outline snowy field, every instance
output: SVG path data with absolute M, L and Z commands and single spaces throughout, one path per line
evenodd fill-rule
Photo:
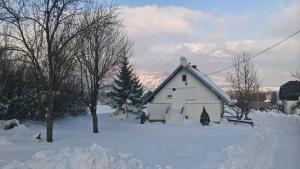
M 98 113 L 101 132 L 97 134 L 92 134 L 92 121 L 90 115 L 74 118 L 67 118 L 54 123 L 54 143 L 37 142 L 31 137 L 40 131 L 45 139 L 45 125 L 37 122 L 27 122 L 20 126 L 10 130 L 0 130 L 0 168 L 11 169 L 84 169 L 92 168 L 97 169 L 168 169 L 300 169 L 300 117 L 269 113 L 257 112 L 250 114 L 256 123 L 254 127 L 244 124 L 235 125 L 225 121 L 205 127 L 194 124 L 174 124 L 148 123 L 144 125 L 140 124 L 132 117 L 126 120 L 111 120 L 110 115 L 111 109 L 106 106 L 98 106 L 102 109 Z

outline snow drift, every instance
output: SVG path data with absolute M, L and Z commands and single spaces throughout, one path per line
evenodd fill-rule
M 99 116 L 102 131 L 101 134 L 94 134 L 90 133 L 91 126 L 91 119 L 90 115 L 82 116 L 75 118 L 66 118 L 55 123 L 56 141 L 50 144 L 43 142 L 37 142 L 31 137 L 37 133 L 40 133 L 45 136 L 43 125 L 39 123 L 31 122 L 25 122 L 18 127 L 8 130 L 0 130 L 0 168 L 9 169 L 93 169 L 198 169 L 298 169 L 300 165 L 300 116 L 280 114 L 269 112 L 251 112 L 250 116 L 255 123 L 254 128 L 247 124 L 239 124 L 235 125 L 225 120 L 218 124 L 213 123 L 209 126 L 203 127 L 199 124 L 168 124 L 154 123 L 138 124 L 138 121 L 131 116 L 127 119 L 123 120 L 113 120 L 110 114 L 101 114 L 106 110 L 102 110 Z
M 109 151 L 94 143 L 92 146 L 84 148 L 65 148 L 61 150 L 44 150 L 36 153 L 32 158 L 25 162 L 21 162 L 15 161 L 12 163 L 5 166 L 4 169 L 56 169 L 116 169 L 144 169 L 144 165 L 142 161 L 134 157 L 130 154 L 119 154 L 118 158 L 115 159 L 110 153 Z
M 0 120 L 0 129 L 10 129 L 16 127 L 14 126 L 19 126 L 20 124 L 20 123 L 17 119 L 14 119 L 10 120 Z

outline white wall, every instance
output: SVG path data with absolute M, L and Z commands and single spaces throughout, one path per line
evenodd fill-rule
M 209 103 L 204 104 L 198 103 L 187 103 L 185 107 L 184 116 L 187 116 L 188 118 L 188 120 L 192 120 L 193 122 L 198 123 L 200 122 L 200 117 L 203 110 L 203 108 L 204 106 L 206 110 L 209 115 L 211 121 L 214 122 L 220 122 L 221 118 L 221 115 L 220 104 L 216 103 L 208 104 Z
M 219 122 L 222 110 L 222 102 L 214 92 L 213 92 L 201 82 L 197 79 L 189 72 L 183 69 L 164 86 L 155 96 L 152 101 L 152 103 L 169 103 L 173 106 L 179 107 L 187 105 L 189 105 L 185 111 L 192 121 L 199 122 L 201 113 L 204 105 L 210 116 L 212 122 Z M 187 86 L 182 79 L 182 75 L 187 75 Z M 172 95 L 172 98 L 168 98 L 168 95 Z M 176 91 L 172 91 L 173 88 L 176 88 Z
M 296 109 L 296 114 L 299 115 L 300 115 L 300 108 Z
M 160 120 L 164 121 L 166 120 L 165 118 L 165 114 L 168 109 L 169 105 L 169 104 L 162 103 L 160 104 L 154 104 L 148 103 L 147 106 L 147 113 L 149 113 L 149 118 L 150 122 L 152 120 L 156 121 L 154 120 Z
M 295 104 L 295 103 L 299 101 L 289 101 L 285 100 L 283 101 L 284 107 L 284 113 L 291 114 L 296 113 L 294 112 L 290 109 L 291 105 Z

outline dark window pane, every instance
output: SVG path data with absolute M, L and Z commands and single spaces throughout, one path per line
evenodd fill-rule
M 186 81 L 186 75 L 182 75 L 182 81 Z

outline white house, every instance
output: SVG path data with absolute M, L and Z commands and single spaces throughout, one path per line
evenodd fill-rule
M 290 109 L 294 115 L 295 114 L 300 115 L 300 99 L 300 95 L 298 99 L 299 100 L 299 101 L 298 101 L 292 105 L 291 105 Z
M 296 114 L 300 115 L 300 81 L 289 81 L 281 86 L 279 92 L 279 97 L 281 100 L 283 104 L 283 112 L 287 114 Z
M 179 122 L 188 121 L 199 123 L 200 121 L 200 116 L 204 107 L 207 111 L 209 115 L 212 122 L 220 122 L 221 118 L 224 108 L 224 104 L 231 104 L 230 96 L 221 89 L 206 76 L 197 69 L 195 65 L 191 66 L 187 61 L 183 56 L 180 60 L 180 64 L 154 91 L 152 95 L 148 98 L 147 102 L 147 111 L 149 115 L 149 121 Z

